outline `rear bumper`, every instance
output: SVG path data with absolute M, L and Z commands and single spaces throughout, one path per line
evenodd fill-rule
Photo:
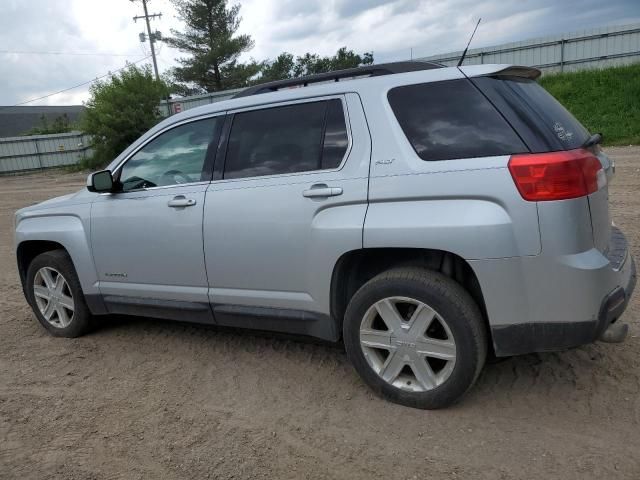
M 625 287 L 619 286 L 604 298 L 602 304 L 598 318 L 598 325 L 596 333 L 596 339 L 598 339 L 610 325 L 620 318 L 626 309 L 637 282 L 637 273 L 634 259 L 629 254 L 629 260 L 631 264 L 631 274 Z
M 620 230 L 614 229 L 612 236 L 611 250 L 606 256 L 594 249 L 577 254 L 551 258 L 542 256 L 511 259 L 470 262 L 480 282 L 484 297 L 496 356 L 507 356 L 535 352 L 558 351 L 590 343 L 598 339 L 610 324 L 618 320 L 626 308 L 636 284 L 636 265 L 627 248 L 626 241 Z
M 526 323 L 491 327 L 496 356 L 508 356 L 535 352 L 554 351 L 564 350 L 593 342 L 599 338 L 609 325 L 617 320 L 625 310 L 636 284 L 636 270 L 633 258 L 629 257 L 632 274 L 626 287 L 618 286 L 602 299 L 597 319 L 592 321 L 569 321 Z

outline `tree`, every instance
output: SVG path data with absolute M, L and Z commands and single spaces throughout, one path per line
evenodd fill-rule
M 264 62 L 261 70 L 261 74 L 257 82 L 261 83 L 289 78 L 293 78 L 296 64 L 294 57 L 291 53 L 285 52 L 277 57 L 273 62 L 266 61 Z
M 184 33 L 171 28 L 172 36 L 164 40 L 167 44 L 189 55 L 189 57 L 177 59 L 181 66 L 174 68 L 171 73 L 180 89 L 192 93 L 202 93 L 246 86 L 250 77 L 255 75 L 261 67 L 255 62 L 245 65 L 238 62 L 240 54 L 251 49 L 254 43 L 249 35 L 235 35 L 241 20 L 239 15 L 240 5 L 234 5 L 228 8 L 226 0 L 172 0 L 186 28 Z
M 334 56 L 327 57 L 323 57 L 316 54 L 307 53 L 294 59 L 293 55 L 287 52 L 282 53 L 272 62 L 267 61 L 263 63 L 259 83 L 290 78 L 295 78 L 308 75 L 356 67 L 373 63 L 373 53 L 365 53 L 361 56 L 344 47 L 338 50 Z
M 164 82 L 156 80 L 149 65 L 142 67 L 132 65 L 104 81 L 97 81 L 90 88 L 90 98 L 86 105 L 86 110 L 81 120 L 81 130 L 92 136 L 93 157 L 83 167 L 93 168 L 107 164 L 141 135 L 158 122 L 161 118 L 159 107 L 160 101 L 168 96 L 168 88 Z
M 335 56 L 331 58 L 331 70 L 338 70 L 356 67 L 357 66 L 373 64 L 373 52 L 366 52 L 361 56 L 346 48 L 347 47 L 342 47 L 337 52 Z

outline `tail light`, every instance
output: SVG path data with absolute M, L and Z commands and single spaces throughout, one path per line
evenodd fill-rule
M 586 149 L 577 149 L 573 150 L 533 154 L 523 154 L 513 155 L 509 162 L 508 167 L 518 190 L 524 199 L 530 201 L 547 201 L 577 198 L 591 194 L 606 184 L 606 175 L 598 158 Z

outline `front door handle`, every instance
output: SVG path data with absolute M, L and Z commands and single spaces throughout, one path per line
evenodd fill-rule
M 192 199 L 187 199 L 186 197 L 182 195 L 178 195 L 168 202 L 168 206 L 171 207 L 176 208 L 187 207 L 192 206 L 196 204 L 196 200 Z
M 303 196 L 307 198 L 324 198 L 332 196 L 337 196 L 342 194 L 343 192 L 342 188 L 338 187 L 329 187 L 325 184 L 317 184 L 308 189 L 303 191 Z

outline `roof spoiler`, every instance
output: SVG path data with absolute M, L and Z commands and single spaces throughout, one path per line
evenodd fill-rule
M 499 71 L 491 73 L 490 76 L 513 76 L 531 79 L 534 80 L 541 76 L 541 70 L 532 67 L 520 66 L 511 66 Z

